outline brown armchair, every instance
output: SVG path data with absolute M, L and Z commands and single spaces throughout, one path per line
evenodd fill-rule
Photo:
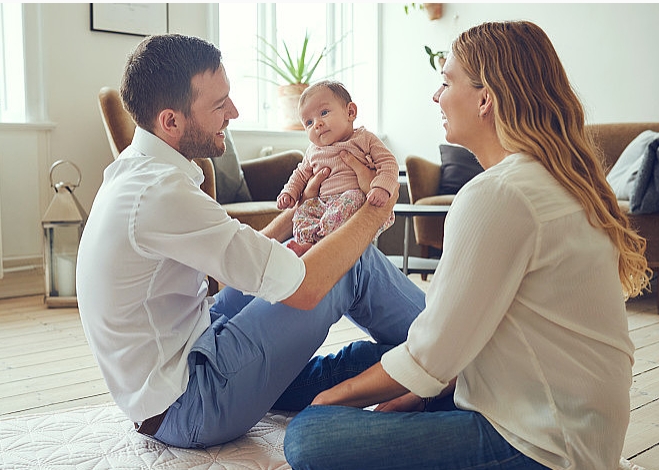
M 247 202 L 222 203 L 222 205 L 229 215 L 258 230 L 264 227 L 279 214 L 276 204 L 276 198 L 293 171 L 303 158 L 303 152 L 295 149 L 269 156 L 241 162 L 240 166 L 250 193 L 252 200 Z M 118 90 L 103 86 L 99 93 L 98 100 L 103 122 L 114 158 L 115 158 L 131 143 L 135 128 L 135 124 L 131 117 L 124 108 Z M 216 200 L 216 185 L 215 168 L 212 159 L 201 158 L 193 160 L 201 167 L 205 178 L 201 188 Z
M 411 203 L 416 204 L 434 205 L 439 204 L 450 204 L 455 196 L 451 195 L 437 195 L 442 173 L 441 165 L 417 156 L 409 156 L 406 160 L 406 166 L 410 199 Z M 608 172 L 620 156 L 629 143 L 644 130 L 659 132 L 659 122 L 644 123 L 625 123 L 595 124 L 587 126 L 587 131 L 592 134 L 595 142 L 602 152 L 603 162 Z M 629 214 L 630 222 L 647 241 L 646 257 L 651 268 L 656 271 L 659 267 L 659 213 L 637 215 Z M 443 245 L 444 224 L 445 217 L 414 217 L 414 230 L 417 244 L 421 246 L 422 256 L 428 257 L 430 247 L 441 250 Z M 629 211 L 629 201 L 619 201 L 620 206 L 627 212 Z M 657 299 L 659 303 L 659 291 Z

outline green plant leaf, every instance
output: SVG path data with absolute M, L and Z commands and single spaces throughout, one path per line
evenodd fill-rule
M 294 58 L 291 54 L 288 46 L 285 41 L 281 41 L 283 46 L 283 54 L 277 46 L 271 43 L 261 36 L 257 36 L 274 54 L 274 56 L 268 54 L 262 50 L 257 48 L 259 55 L 257 60 L 273 70 L 277 75 L 288 83 L 293 84 L 297 83 L 308 84 L 320 63 L 349 33 L 344 34 L 341 38 L 329 46 L 324 47 L 317 57 L 313 54 L 309 54 L 308 48 L 310 36 L 307 30 L 304 38 L 301 49 L 298 56 Z M 263 80 L 273 83 L 278 83 L 263 76 Z M 332 73 L 336 74 L 351 67 L 346 67 L 338 71 Z

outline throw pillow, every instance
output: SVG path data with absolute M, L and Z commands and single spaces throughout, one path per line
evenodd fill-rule
M 635 184 L 631 191 L 630 200 L 630 213 L 635 214 L 646 214 L 659 212 L 659 133 L 657 133 L 658 137 L 651 141 L 648 145 L 640 159 L 641 163 L 638 170 Z
M 476 158 L 475 155 L 465 148 L 460 146 L 440 144 L 441 172 L 439 194 L 456 194 L 462 187 L 465 184 L 475 176 L 484 170 Z
M 642 158 L 649 144 L 659 136 L 659 132 L 654 132 L 650 130 L 646 130 L 641 133 L 633 140 L 627 146 L 611 169 L 606 178 L 614 192 L 618 200 L 630 200 L 638 176 L 638 172 L 642 162 Z
M 250 201 L 252 198 L 246 183 L 232 137 L 229 131 L 225 128 L 225 141 L 226 149 L 224 153 L 221 157 L 215 157 L 211 158 L 214 165 L 216 181 L 216 199 L 221 204 Z

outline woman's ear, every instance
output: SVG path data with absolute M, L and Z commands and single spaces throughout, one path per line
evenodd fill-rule
M 479 117 L 485 117 L 490 114 L 491 114 L 493 106 L 492 98 L 486 88 L 482 88 L 481 96 L 479 106 Z
M 350 121 L 354 121 L 356 119 L 357 115 L 357 106 L 354 102 L 350 102 L 348 105 L 348 117 Z

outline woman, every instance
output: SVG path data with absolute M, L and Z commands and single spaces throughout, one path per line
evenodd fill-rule
M 378 362 L 364 372 L 319 394 L 289 425 L 285 443 L 286 456 L 294 469 L 388 469 L 461 468 L 607 470 L 618 466 L 628 422 L 633 347 L 628 334 L 625 299 L 647 288 L 650 272 L 644 257 L 645 241 L 632 230 L 607 182 L 592 142 L 584 130 L 584 112 L 548 37 L 538 26 L 528 22 L 484 23 L 461 34 L 454 42 L 443 70 L 444 82 L 433 98 L 440 105 L 447 141 L 464 146 L 475 154 L 485 171 L 463 187 L 455 199 L 446 220 L 443 255 L 429 288 L 425 309 L 412 324 L 406 342 L 386 352 Z M 445 397 L 433 400 L 434 412 L 419 412 L 430 397 Z M 380 413 L 360 409 L 379 402 L 378 410 L 408 412 Z

